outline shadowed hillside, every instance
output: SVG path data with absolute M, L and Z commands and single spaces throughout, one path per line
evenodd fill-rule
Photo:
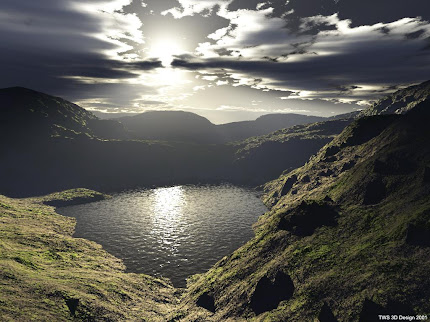
M 327 118 L 313 116 L 309 116 L 289 113 L 290 114 L 274 114 L 264 115 L 258 118 L 254 121 L 248 121 L 236 122 L 218 125 L 216 127 L 219 134 L 223 137 L 225 141 L 237 141 L 246 139 L 251 137 L 264 135 L 282 129 L 289 128 L 293 126 L 318 122 L 325 120 Z
M 220 139 L 217 134 L 215 127 L 210 121 L 205 118 L 193 113 L 180 111 L 150 111 L 134 116 L 117 118 L 127 129 L 131 131 L 136 138 L 148 140 L 158 140 L 184 142 L 207 143 L 219 143 Z
M 183 308 L 179 311 L 187 320 L 223 321 L 228 319 L 266 321 L 378 321 L 378 314 L 401 314 L 405 315 L 426 314 L 430 313 L 430 247 L 430 182 L 429 178 L 430 154 L 428 122 L 430 118 L 430 104 L 428 100 L 418 103 L 407 115 L 384 115 L 361 118 L 351 124 L 330 143 L 323 148 L 304 166 L 284 174 L 277 179 L 266 184 L 264 202 L 272 209 L 260 218 L 255 227 L 256 237 L 231 255 L 225 257 L 206 273 L 190 277 Z
M 128 137 L 128 134 L 119 122 L 111 120 L 100 120 L 91 113 L 80 107 L 63 99 L 20 87 L 13 87 L 0 90 L 0 127 L 1 141 L 7 143 L 42 139 L 44 140 L 50 137 L 57 136 L 73 136 L 82 135 L 93 136 L 103 138 L 115 138 L 119 139 Z
M 264 136 L 254 137 L 235 144 L 237 148 L 233 164 L 234 168 L 235 179 L 241 182 L 246 182 L 249 184 L 260 185 L 279 176 L 284 171 L 296 168 L 306 163 L 310 156 L 318 152 L 320 148 L 329 142 L 349 124 L 354 121 L 351 119 L 341 119 L 309 124 L 310 125 L 299 125 L 286 129 L 280 130 Z

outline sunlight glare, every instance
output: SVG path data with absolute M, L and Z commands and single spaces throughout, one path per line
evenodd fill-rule
M 175 254 L 177 245 L 175 243 L 182 229 L 180 224 L 185 206 L 186 206 L 186 202 L 184 190 L 182 186 L 175 186 L 177 187 L 161 188 L 155 189 L 153 195 L 154 199 L 153 204 L 153 226 L 152 233 L 155 234 L 158 239 L 170 253 Z
M 158 58 L 162 63 L 164 67 L 169 67 L 174 58 L 174 56 L 179 54 L 184 53 L 184 49 L 178 41 L 173 39 L 163 38 L 153 43 L 150 47 L 148 53 L 150 57 Z

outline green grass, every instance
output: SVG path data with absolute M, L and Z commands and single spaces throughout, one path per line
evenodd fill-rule
M 48 201 L 57 200 L 71 201 L 84 197 L 87 201 L 101 194 L 83 189 L 78 189 L 39 198 L 15 199 L 0 196 L 0 281 L 0 316 L 2 321 L 55 321 L 88 320 L 107 320 L 116 321 L 131 320 L 164 321 L 173 312 L 178 300 L 175 290 L 168 281 L 154 278 L 146 275 L 124 273 L 124 266 L 120 260 L 107 253 L 98 244 L 82 239 L 72 238 L 75 222 L 73 218 L 64 217 L 55 213 L 52 207 L 43 204 Z M 79 304 L 73 318 L 66 304 L 67 299 L 79 299 Z

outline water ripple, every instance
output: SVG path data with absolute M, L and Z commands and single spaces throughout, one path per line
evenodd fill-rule
M 185 278 L 190 275 L 206 271 L 217 261 L 239 247 L 253 236 L 251 226 L 266 209 L 254 191 L 230 185 L 210 185 L 204 186 L 187 185 L 181 186 L 124 192 L 116 195 L 111 199 L 84 205 L 66 207 L 58 209 L 59 213 L 77 218 L 77 223 L 75 236 L 89 239 L 101 244 L 109 252 L 122 259 L 130 272 L 151 274 L 170 278 L 176 287 L 185 287 Z

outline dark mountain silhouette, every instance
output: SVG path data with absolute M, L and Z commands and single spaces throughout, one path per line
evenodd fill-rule
M 233 173 L 234 179 L 247 184 L 260 185 L 279 176 L 283 171 L 294 169 L 305 164 L 311 156 L 319 151 L 324 145 L 328 143 L 355 119 L 350 118 L 348 119 L 333 120 L 303 125 L 298 125 L 262 136 L 250 138 L 240 142 L 234 143 L 237 148 L 233 163 L 234 169 Z
M 246 139 L 250 137 L 258 136 L 268 134 L 277 130 L 288 128 L 297 125 L 307 124 L 326 120 L 326 118 L 296 114 L 289 113 L 291 114 L 274 114 L 264 115 L 258 118 L 254 121 L 246 121 L 229 123 L 225 124 L 217 125 L 217 130 L 224 139 L 226 141 L 237 141 Z
M 276 130 L 290 127 L 295 125 L 306 124 L 324 120 L 327 118 L 294 114 L 273 114 L 261 116 L 256 121 L 248 121 L 236 122 L 218 125 L 213 124 L 205 118 L 193 113 L 181 111 L 152 111 L 133 116 L 117 118 L 128 130 L 134 134 L 135 138 L 141 139 L 191 142 L 200 143 L 222 143 L 232 141 L 237 141 L 256 136 L 267 134 Z
M 193 113 L 180 111 L 150 111 L 134 116 L 118 118 L 119 121 L 129 130 L 133 133 L 136 138 L 148 140 L 159 140 L 183 142 L 208 143 L 219 143 L 220 139 L 215 129 L 215 125 L 205 118 Z
M 20 139 L 24 140 L 45 139 L 52 136 L 66 136 L 87 135 L 105 138 L 125 138 L 128 134 L 119 122 L 110 120 L 100 120 L 91 113 L 80 107 L 63 99 L 21 87 L 13 87 L 0 90 L 0 133 L 3 140 L 15 140 Z

